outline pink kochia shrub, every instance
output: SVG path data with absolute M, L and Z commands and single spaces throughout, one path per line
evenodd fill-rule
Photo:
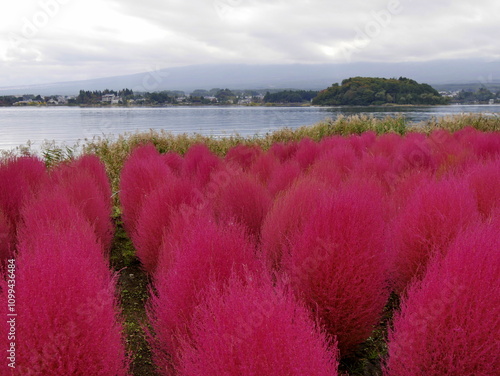
M 28 252 L 35 251 L 37 243 L 47 236 L 50 238 L 54 235 L 46 229 L 63 234 L 79 228 L 86 230 L 88 228 L 93 231 L 95 240 L 98 240 L 92 225 L 87 219 L 85 215 L 66 193 L 64 188 L 56 185 L 50 189 L 44 189 L 40 191 L 41 194 L 27 203 L 21 212 L 21 217 L 20 224 L 18 228 L 18 236 L 24 247 L 24 252 Z M 102 259 L 104 254 L 102 244 L 96 256 L 89 253 L 95 251 L 95 247 L 91 247 L 83 254 L 89 257 L 95 257 Z
M 271 204 L 272 200 L 269 192 L 254 176 L 245 173 L 240 173 L 232 177 L 226 184 L 220 185 L 216 196 L 213 201 L 214 212 L 217 218 L 223 220 L 235 220 L 246 227 L 248 232 L 253 235 L 255 239 L 259 239 L 262 222 Z
M 359 161 L 352 147 L 347 145 L 334 146 L 335 147 L 319 156 L 316 160 L 310 167 L 310 175 L 336 187 L 342 180 L 346 179 Z
M 278 166 L 277 166 L 269 180 L 268 184 L 268 188 L 270 192 L 273 197 L 285 190 L 292 185 L 295 180 L 299 177 L 301 173 L 301 169 L 299 164 L 294 160 L 290 160 Z
M 172 216 L 183 205 L 189 205 L 193 199 L 193 190 L 191 182 L 186 179 L 182 179 L 173 176 L 169 180 L 165 180 L 162 184 L 147 195 L 144 200 L 137 222 L 135 231 L 131 235 L 132 240 L 136 249 L 136 254 L 147 272 L 153 273 L 156 268 L 157 263 L 158 253 L 162 244 L 162 239 L 164 232 L 169 230 Z
M 219 167 L 222 162 L 222 160 L 212 153 L 206 145 L 202 144 L 198 144 L 190 147 L 184 157 L 183 169 L 182 170 L 182 175 L 191 178 L 196 187 L 202 190 L 209 183 L 211 174 Z
M 40 159 L 33 157 L 21 157 L 2 160 L 0 160 L 0 209 L 7 218 L 10 224 L 11 232 L 11 238 L 15 239 L 16 231 L 20 215 L 20 211 L 25 202 L 38 192 L 38 190 L 48 178 L 44 164 Z
M 234 163 L 240 166 L 244 171 L 248 171 L 248 170 L 253 163 L 262 153 L 261 148 L 257 146 L 237 145 L 228 151 L 225 157 L 226 162 Z
M 253 275 L 243 281 L 239 278 L 231 278 L 227 287 L 222 290 L 215 285 L 207 290 L 207 296 L 194 314 L 192 326 L 192 341 L 185 341 L 180 357 L 179 376 L 231 376 L 235 375 L 244 376 L 291 376 L 316 375 L 333 376 L 337 375 L 337 361 L 338 353 L 334 342 L 330 347 L 325 335 L 320 332 L 310 317 L 307 309 L 295 299 L 293 295 L 281 286 L 274 287 L 269 278 Z
M 6 361 L 1 365 L 2 375 L 10 374 L 26 376 L 45 375 L 59 376 L 76 375 L 101 375 L 105 376 L 126 375 L 129 361 L 126 357 L 118 316 L 118 310 L 115 295 L 115 278 L 111 274 L 102 254 L 102 249 L 90 225 L 71 206 L 66 210 L 72 216 L 55 219 L 55 214 L 63 213 L 64 209 L 54 208 L 54 200 L 46 200 L 45 205 L 46 216 L 38 210 L 25 210 L 25 227 L 37 223 L 36 227 L 26 228 L 19 236 L 18 252 L 15 263 L 16 268 L 15 282 L 16 304 L 15 309 L 19 316 L 15 317 L 16 368 L 13 373 L 7 372 Z M 7 334 L 10 324 L 3 319 L 0 328 L 3 348 L 8 349 Z M 1 300 L 7 303 L 7 283 L 2 279 Z M 53 213 L 54 221 L 49 220 Z M 23 237 L 29 233 L 30 238 Z M 42 201 L 38 205 L 42 209 Z M 26 216 L 33 216 L 30 220 Z
M 320 148 L 319 144 L 306 137 L 301 140 L 298 144 L 298 148 L 295 155 L 295 159 L 303 170 L 308 168 L 316 159 L 320 153 Z
M 103 166 L 98 159 L 88 156 L 74 161 L 66 165 L 62 165 L 53 170 L 51 175 L 55 184 L 61 187 L 61 195 L 69 199 L 85 217 L 92 226 L 98 239 L 106 250 L 110 250 L 113 234 L 113 225 L 111 221 L 112 210 L 111 203 L 111 188 Z M 44 192 L 54 189 L 50 184 L 44 187 Z
M 264 221 L 262 226 L 261 237 L 262 251 L 269 267 L 277 269 L 281 269 L 281 260 L 284 253 L 289 252 L 294 236 L 302 231 L 304 225 L 308 220 L 315 207 L 320 204 L 322 196 L 328 189 L 326 184 L 310 178 L 302 178 L 280 196 L 276 198 Z
M 458 233 L 479 218 L 478 212 L 473 194 L 463 178 L 448 178 L 440 181 L 433 179 L 421 184 L 410 197 L 406 205 L 396 217 L 391 225 L 390 236 L 395 259 L 395 290 L 401 293 L 413 278 L 421 278 L 425 271 L 429 258 L 438 253 L 444 253 L 451 242 Z
M 173 152 L 168 152 L 164 154 L 163 153 L 162 157 L 164 161 L 177 176 L 181 175 L 182 168 L 184 161 L 183 157 L 178 154 L 179 153 Z
M 485 164 L 478 164 L 471 169 L 468 173 L 467 179 L 476 199 L 478 209 L 483 218 L 487 219 L 496 208 L 500 208 L 500 157 L 497 158 Z
M 260 180 L 263 184 L 267 184 L 273 175 L 274 171 L 281 165 L 279 161 L 272 153 L 266 152 L 268 153 L 263 153 L 258 156 L 253 163 L 250 168 L 250 172 Z
M 106 168 L 104 164 L 97 156 L 88 154 L 89 155 L 84 155 L 71 162 L 70 166 L 76 170 L 82 170 L 88 173 L 89 177 L 97 187 L 101 193 L 103 201 L 109 205 L 109 212 L 111 212 L 111 197 L 112 193 L 111 186 L 109 179 L 106 172 Z
M 402 302 L 401 312 L 395 315 L 393 330 L 389 332 L 388 359 L 385 376 L 413 376 L 417 375 L 436 376 L 486 376 L 497 375 L 500 368 L 500 322 L 498 314 L 500 303 L 500 228 L 497 224 L 483 224 L 460 233 L 450 247 L 444 258 L 436 257 L 429 266 L 428 270 L 422 281 L 413 283 L 408 289 L 407 298 Z
M 11 228 L 10 220 L 6 217 L 0 209 L 0 263 L 8 258 L 12 256 L 15 242 L 14 234 Z
M 342 356 L 349 354 L 362 342 L 367 339 L 378 321 L 388 297 L 387 279 L 389 258 L 385 251 L 384 220 L 385 201 L 379 185 L 371 181 L 359 181 L 350 183 L 331 194 L 323 194 L 317 205 L 313 208 L 302 230 L 297 232 L 293 238 L 290 252 L 283 254 L 283 268 L 297 296 L 305 301 L 312 310 L 321 317 L 321 322 L 332 336 L 337 336 L 339 349 Z
M 120 200 L 122 207 L 122 217 L 125 227 L 129 234 L 133 233 L 135 229 L 137 218 L 139 216 L 144 198 L 152 191 L 166 180 L 170 179 L 173 174 L 170 168 L 165 161 L 152 144 L 149 144 L 135 149 L 124 163 L 120 177 Z
M 154 355 L 154 359 L 162 374 L 168 374 L 169 365 L 177 363 L 177 353 L 179 342 L 188 338 L 191 319 L 194 309 L 200 304 L 201 294 L 210 281 L 221 287 L 233 272 L 240 276 L 247 269 L 252 270 L 256 268 L 255 247 L 246 236 L 243 227 L 236 224 L 216 224 L 209 215 L 200 215 L 187 222 L 181 238 L 174 250 L 174 260 L 170 268 L 159 268 L 155 275 L 154 282 L 156 293 L 152 293 L 152 297 L 148 309 L 148 315 L 151 321 L 156 336 L 151 341 Z

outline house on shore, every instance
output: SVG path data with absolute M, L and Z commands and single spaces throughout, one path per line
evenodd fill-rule
M 114 104 L 118 104 L 121 100 L 122 99 L 118 96 L 115 96 L 115 94 L 106 94 L 102 96 L 101 101 L 101 102 L 105 103 Z

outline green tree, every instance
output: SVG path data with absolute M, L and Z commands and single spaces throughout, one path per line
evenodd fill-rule
M 447 99 L 442 97 L 436 90 L 429 85 L 425 84 L 419 84 L 415 81 L 404 77 L 397 79 L 391 79 L 367 77 L 353 77 L 342 81 L 341 85 L 335 84 L 319 93 L 313 100 L 313 104 L 320 105 L 379 105 L 388 103 L 407 104 L 447 104 Z

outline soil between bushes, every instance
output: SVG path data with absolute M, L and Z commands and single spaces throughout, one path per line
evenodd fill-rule
M 115 225 L 115 234 L 110 255 L 111 267 L 115 270 L 118 275 L 117 285 L 119 302 L 122 311 L 123 323 L 128 354 L 131 360 L 130 373 L 135 376 L 154 376 L 158 374 L 155 370 L 152 360 L 151 349 L 146 339 L 145 329 L 148 325 L 146 313 L 146 305 L 149 295 L 150 278 L 142 268 L 140 263 L 135 256 L 135 251 L 131 242 L 124 229 L 120 217 L 114 219 Z

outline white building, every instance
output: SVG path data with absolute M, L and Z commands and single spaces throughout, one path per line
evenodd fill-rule
M 102 96 L 101 101 L 101 102 L 113 104 L 118 104 L 121 99 L 119 96 L 115 96 L 115 94 L 106 94 Z

